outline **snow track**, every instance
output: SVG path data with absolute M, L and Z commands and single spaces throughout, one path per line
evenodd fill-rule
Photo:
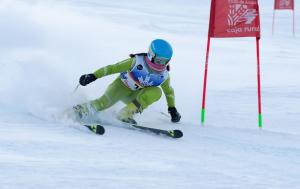
M 276 14 L 276 31 L 274 36 L 271 35 L 272 10 L 273 2 L 260 1 L 262 29 L 261 56 L 263 119 L 263 128 L 258 130 L 257 123 L 256 70 L 255 45 L 254 39 L 213 39 L 209 68 L 207 99 L 206 126 L 200 126 L 200 114 L 202 91 L 202 84 L 210 1 L 206 0 L 202 2 L 195 0 L 163 2 L 158 0 L 113 2 L 109 0 L 66 0 L 62 1 L 52 0 L 41 1 L 37 0 L 2 0 L 0 6 L 0 189 L 54 189 L 94 188 L 113 189 L 142 189 L 223 188 L 264 189 L 299 188 L 300 158 L 300 103 L 299 54 L 300 44 L 299 37 L 292 38 L 291 15 L 288 11 Z M 125 59 L 129 53 L 144 52 L 153 38 L 165 38 L 174 46 L 174 55 L 171 70 L 172 85 L 175 90 L 177 107 L 183 118 L 181 124 L 172 124 L 167 117 L 159 113 L 168 111 L 164 97 L 136 118 L 140 124 L 164 129 L 181 129 L 184 134 L 183 138 L 176 140 L 114 127 L 106 127 L 106 135 L 100 136 L 92 134 L 88 130 L 61 118 L 61 112 L 75 104 L 99 97 L 116 75 L 103 78 L 86 87 L 80 87 L 76 92 L 72 93 L 81 74 L 92 72 L 101 67 Z M 113 115 L 122 105 L 118 104 L 101 115 L 107 121 L 112 121 Z M 296 21 L 300 15 L 296 11 Z M 296 3 L 296 10 L 300 8 Z

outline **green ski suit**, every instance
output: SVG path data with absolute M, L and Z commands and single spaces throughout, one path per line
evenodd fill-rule
M 157 101 L 161 98 L 162 94 L 162 90 L 166 97 L 168 107 L 175 107 L 174 91 L 170 84 L 170 77 L 165 81 L 158 87 L 146 87 L 139 90 L 132 90 L 125 85 L 122 81 L 119 76 L 110 84 L 103 95 L 99 98 L 92 101 L 91 102 L 92 107 L 97 111 L 101 111 L 106 109 L 110 107 L 119 101 L 123 101 L 126 105 L 134 101 L 138 102 L 140 104 L 139 111 L 141 112 L 153 103 Z M 95 71 L 94 74 L 97 78 L 101 78 L 108 75 L 130 71 L 135 63 L 135 57 L 121 61 L 115 64 L 106 66 Z

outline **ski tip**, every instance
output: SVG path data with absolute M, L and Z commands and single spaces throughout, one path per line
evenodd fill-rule
M 103 135 L 105 132 L 105 130 L 103 126 L 99 125 L 97 125 L 96 132 L 96 134 Z
M 175 138 L 179 138 L 183 137 L 183 132 L 180 130 L 172 130 L 171 133 L 172 137 Z
M 103 126 L 99 125 L 83 125 L 85 126 L 90 130 L 96 134 L 101 135 L 103 135 L 105 132 L 105 130 Z

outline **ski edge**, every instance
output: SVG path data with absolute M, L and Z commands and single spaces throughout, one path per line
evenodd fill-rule
M 183 132 L 180 130 L 174 129 L 176 130 L 166 130 L 154 128 L 142 126 L 134 124 L 130 124 L 129 126 L 133 128 L 142 130 L 150 132 L 158 135 L 162 135 L 167 136 L 173 138 L 179 138 L 183 137 Z

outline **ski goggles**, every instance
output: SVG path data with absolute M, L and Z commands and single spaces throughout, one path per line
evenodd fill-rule
M 148 57 L 150 61 L 156 64 L 161 65 L 167 65 L 169 63 L 170 59 L 162 57 L 159 57 L 154 54 L 151 50 L 149 50 Z
M 152 59 L 155 64 L 162 65 L 167 65 L 169 61 L 169 59 L 162 57 L 155 57 Z
M 166 69 L 166 65 L 164 64 L 157 64 L 150 60 L 148 55 L 147 57 L 146 55 L 145 59 L 148 66 L 152 69 L 156 71 L 162 71 Z

